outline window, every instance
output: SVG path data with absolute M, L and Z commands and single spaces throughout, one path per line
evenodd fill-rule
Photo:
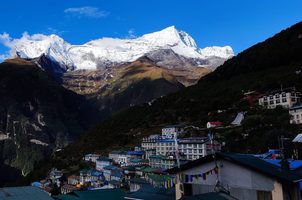
M 270 101 L 269 104 L 274 104 L 274 101 Z
M 283 103 L 287 102 L 287 100 L 288 99 L 284 98 L 282 100 Z
M 296 100 L 296 98 L 291 98 L 291 101 L 295 102 Z
M 270 96 L 269 98 L 270 100 L 273 99 L 273 96 Z
M 267 99 L 266 95 L 264 98 L 264 101 L 268 100 Z
M 257 200 L 272 200 L 272 196 L 271 192 L 267 191 L 257 191 Z
M 296 118 L 299 119 L 299 115 L 297 113 Z
M 280 103 L 280 99 L 277 99 L 276 102 L 276 104 L 279 104 Z
M 277 94 L 276 93 L 275 98 L 280 98 L 280 96 L 281 95 Z
M 286 93 L 282 93 L 282 97 L 286 97 Z

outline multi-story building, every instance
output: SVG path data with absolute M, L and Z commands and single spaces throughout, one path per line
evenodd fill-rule
M 148 137 L 142 139 L 141 146 L 143 150 L 156 149 L 156 143 L 160 138 L 161 140 L 161 136 L 159 135 L 152 135 Z
M 113 161 L 121 166 L 128 166 L 130 159 L 142 159 L 144 157 L 145 153 L 146 152 L 139 150 L 141 149 L 135 149 L 139 151 L 113 151 L 109 153 L 109 158 L 113 160 Z
M 300 106 L 295 106 L 289 109 L 290 119 L 290 123 L 293 124 L 302 124 L 302 105 L 298 105 Z
M 286 89 L 277 90 L 273 91 L 266 95 L 264 95 L 258 100 L 260 105 L 269 109 L 273 109 L 277 107 L 278 106 L 282 106 L 286 108 L 290 108 L 294 106 L 293 105 L 298 103 L 300 102 L 301 94 L 300 92 L 296 91 L 296 89 L 294 88 L 284 88 Z
M 172 126 L 167 126 L 163 128 L 162 129 L 162 138 L 168 139 L 172 139 L 179 136 L 180 134 L 184 132 L 184 127 L 181 125 L 170 125 Z
M 218 142 L 214 140 L 212 142 L 206 137 L 193 137 L 189 138 L 183 138 L 178 140 L 178 144 L 179 152 L 180 152 L 184 155 L 186 160 L 195 160 L 205 156 L 221 150 L 221 144 Z
M 154 168 L 169 169 L 174 167 L 177 166 L 177 160 L 175 156 L 169 156 L 157 155 L 153 155 L 149 157 L 150 162 L 149 162 L 151 167 Z M 186 161 L 180 158 L 179 159 L 180 164 L 184 164 Z
M 156 155 L 163 155 L 165 156 L 169 154 L 175 154 L 175 139 L 161 139 L 156 142 Z

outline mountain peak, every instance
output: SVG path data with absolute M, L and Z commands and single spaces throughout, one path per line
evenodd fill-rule
M 98 66 L 111 66 L 120 63 L 131 62 L 151 52 L 170 49 L 175 53 L 181 56 L 191 59 L 196 60 L 196 66 L 199 66 L 200 61 L 207 59 L 210 57 L 217 57 L 223 61 L 233 56 L 233 52 L 232 49 L 223 47 L 212 47 L 209 49 L 199 49 L 194 40 L 189 34 L 184 31 L 177 30 L 175 26 L 171 26 L 156 32 L 150 33 L 134 39 L 126 39 L 104 38 L 91 41 L 81 45 L 72 45 L 66 42 L 60 37 L 54 34 L 50 35 L 37 34 L 31 35 L 26 34 L 19 39 L 13 39 L 12 52 L 16 52 L 16 55 L 22 58 L 30 59 L 39 57 L 44 54 L 50 59 L 54 61 L 65 70 L 82 69 L 86 69 L 93 70 L 98 68 Z

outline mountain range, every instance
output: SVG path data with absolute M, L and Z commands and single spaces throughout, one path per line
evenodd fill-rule
M 287 110 L 280 108 L 273 110 L 266 110 L 256 105 L 250 106 L 244 99 L 244 93 L 250 91 L 266 92 L 284 87 L 291 87 L 295 86 L 297 90 L 302 91 L 302 58 L 300 54 L 302 50 L 302 21 L 268 39 L 249 48 L 228 60 L 213 72 L 201 78 L 197 84 L 180 90 L 150 103 L 132 107 L 107 119 L 88 132 L 75 142 L 53 157 L 53 163 L 63 168 L 76 164 L 83 154 L 90 152 L 108 152 L 113 149 L 129 148 L 138 144 L 143 137 L 157 133 L 163 126 L 171 124 L 186 124 L 204 127 L 208 121 L 215 120 L 222 121 L 225 125 L 230 124 L 238 112 L 246 111 L 245 118 L 241 126 L 227 129 L 215 130 L 217 138 L 225 142 L 224 151 L 248 153 L 266 152 L 268 148 L 278 148 L 278 138 L 282 136 L 292 138 L 302 131 L 301 126 L 289 124 L 290 117 Z M 200 136 L 209 134 L 206 130 L 197 134 Z
M 168 68 L 174 68 L 179 67 L 184 68 L 183 63 L 176 65 L 175 58 L 184 62 L 187 58 L 190 64 L 199 67 L 207 67 L 213 70 L 227 59 L 231 58 L 234 54 L 231 46 L 219 47 L 215 46 L 202 49 L 198 48 L 193 38 L 187 33 L 183 31 L 178 31 L 173 25 L 160 31 L 143 35 L 143 36 L 133 39 L 124 39 L 104 38 L 90 41 L 81 45 L 72 45 L 66 42 L 57 35 L 48 35 L 37 34 L 30 36 L 24 34 L 22 38 L 12 41 L 12 54 L 19 57 L 28 59 L 37 58 L 44 55 L 56 63 L 61 67 L 55 72 L 62 72 L 85 69 L 94 70 L 123 63 L 132 62 L 143 56 L 148 55 L 157 65 Z M 175 59 L 173 63 L 166 62 L 172 59 L 171 58 Z M 162 54 L 162 50 L 166 50 L 166 54 Z
M 0 64 L 0 93 L 2 97 L 0 107 L 1 112 L 0 119 L 0 162 L 21 170 L 23 175 L 30 173 L 36 165 L 56 151 L 60 150 L 75 140 L 97 123 L 106 119 L 113 114 L 133 106 L 146 103 L 151 104 L 157 99 L 191 85 L 196 84 L 200 77 L 212 72 L 218 66 L 234 55 L 231 47 L 207 47 L 203 49 L 199 49 L 192 38 L 186 33 L 178 30 L 173 26 L 158 32 L 147 34 L 135 39 L 121 39 L 105 38 L 91 41 L 82 45 L 71 45 L 58 36 L 37 34 L 30 36 L 26 34 L 21 38 L 9 41 L 13 58 Z

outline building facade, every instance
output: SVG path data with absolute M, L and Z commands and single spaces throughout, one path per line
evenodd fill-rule
M 290 119 L 290 124 L 302 124 L 302 105 L 298 105 L 300 106 L 295 106 L 289 109 Z
M 266 95 L 264 95 L 258 100 L 260 105 L 269 109 L 273 109 L 277 107 L 277 106 L 281 106 L 285 108 L 290 108 L 294 106 L 292 105 L 299 103 L 301 98 L 301 93 L 295 90 L 297 89 L 294 88 L 287 88 L 285 89 L 273 91 Z

